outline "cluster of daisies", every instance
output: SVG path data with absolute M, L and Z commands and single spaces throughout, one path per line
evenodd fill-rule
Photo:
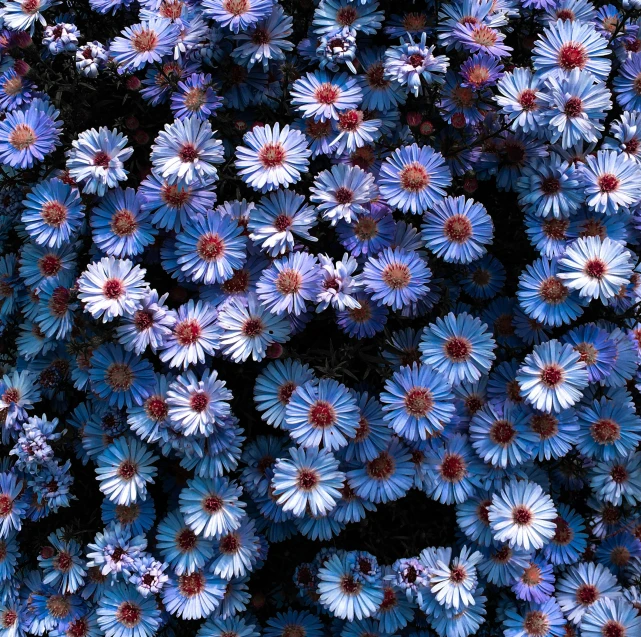
M 0 31 L 0 637 L 145 637 L 187 634 L 202 637 L 495 637 L 641 637 L 641 383 L 641 264 L 636 250 L 641 242 L 641 1 L 608 4 L 583 0 L 87 0 L 1 0 Z M 417 547 L 389 541 L 371 519 L 406 508 L 404 534 L 440 526 L 448 546 Z M 251 588 L 262 571 L 275 592 L 267 601 Z M 363 544 L 346 546 L 340 536 L 349 526 Z M 317 544 L 308 562 L 298 558 L 310 541 Z

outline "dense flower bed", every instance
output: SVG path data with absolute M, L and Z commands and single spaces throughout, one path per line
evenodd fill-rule
M 641 637 L 641 421 L 639 417 L 641 182 L 641 3 L 603 4 L 578 0 L 72 0 L 4 0 L 0 13 L 0 423 L 0 637 L 172 637 L 470 637 Z

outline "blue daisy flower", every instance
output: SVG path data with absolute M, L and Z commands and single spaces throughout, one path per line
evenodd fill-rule
M 439 134 L 440 146 L 446 150 L 449 144 L 453 144 L 452 154 L 458 157 L 458 162 L 463 162 L 466 157 L 468 161 L 479 156 L 479 150 L 460 156 L 457 151 L 461 145 L 465 145 L 469 138 L 469 129 L 465 129 L 462 134 L 456 134 L 456 127 L 461 128 L 466 125 L 477 125 L 483 121 L 485 112 L 493 106 L 489 100 L 491 93 L 488 89 L 476 91 L 468 86 L 463 86 L 463 80 L 454 71 L 449 71 L 445 77 L 445 82 L 441 92 L 441 99 L 437 104 L 442 116 L 448 124 L 457 124 L 453 128 Z M 471 163 L 467 167 L 468 171 L 472 167 Z
M 54 178 L 37 184 L 29 193 L 23 203 L 24 209 L 21 219 L 25 226 L 25 230 L 36 244 L 46 246 L 50 248 L 59 248 L 70 241 L 80 229 L 84 216 L 82 204 L 78 190 Z
M 429 291 L 428 283 L 431 277 L 431 271 L 422 258 L 415 254 L 399 248 L 386 248 L 378 258 L 370 257 L 367 262 L 361 275 L 361 281 L 366 291 L 372 295 L 372 300 L 382 305 L 390 306 L 394 310 L 401 309 L 412 302 L 416 302 Z
M 277 457 L 281 456 L 286 446 L 286 440 L 272 436 L 261 436 L 257 437 L 245 446 L 241 459 L 244 465 L 240 479 L 244 489 L 253 496 L 265 496 L 268 492 L 272 469 Z
M 216 201 L 216 194 L 212 189 L 213 180 L 197 180 L 188 185 L 181 183 L 171 184 L 154 171 L 141 183 L 138 191 L 142 198 L 141 209 L 152 213 L 151 222 L 160 229 L 174 230 L 176 233 L 190 219 L 204 215 L 212 208 Z
M 566 76 L 557 77 L 552 75 L 547 78 L 539 99 L 541 104 L 540 123 L 546 129 L 546 133 L 552 144 L 561 141 L 561 146 L 566 150 L 582 140 L 589 143 L 598 141 L 604 129 L 602 122 L 606 116 L 606 112 L 612 108 L 609 92 L 604 83 L 597 81 L 589 71 L 574 67 Z
M 141 405 L 150 395 L 155 382 L 152 365 L 147 361 L 130 352 L 126 352 L 119 346 L 109 343 L 101 346 L 94 351 L 91 357 L 91 368 L 89 374 L 92 390 L 110 405 L 114 405 L 120 408 L 124 406 L 130 407 L 134 404 Z
M 163 604 L 169 613 L 183 619 L 199 619 L 207 617 L 213 613 L 220 605 L 225 593 L 226 580 L 213 576 L 205 571 L 197 570 L 189 574 L 183 574 L 169 580 L 162 590 L 162 598 Z
M 445 378 L 438 374 L 429 366 L 419 366 L 415 364 L 411 367 L 407 366 L 394 373 L 393 377 L 386 382 L 385 389 L 380 395 L 385 419 L 393 430 L 400 436 L 410 441 L 429 439 L 439 434 L 451 420 L 455 411 L 451 387 Z
M 365 462 L 357 468 L 349 470 L 346 475 L 349 485 L 358 496 L 375 504 L 401 499 L 413 485 L 414 468 L 411 461 L 411 456 L 406 446 L 397 439 L 392 438 L 387 448 L 383 450 L 373 459 Z
M 635 570 L 634 564 L 641 558 L 641 540 L 631 533 L 626 531 L 621 531 L 610 538 L 605 538 L 596 550 L 596 560 L 605 566 L 616 575 L 620 577 L 624 577 Z
M 235 220 L 228 216 L 223 216 L 211 210 L 205 215 L 187 221 L 176 238 L 175 252 L 177 263 L 188 278 L 197 283 L 211 284 L 224 282 L 233 276 L 233 271 L 241 268 L 246 260 L 246 238 L 242 235 L 243 229 Z
M 54 118 L 47 112 L 38 108 L 35 104 L 31 104 L 26 110 L 15 110 L 8 113 L 0 124 L 0 161 L 14 168 L 26 169 L 43 160 L 45 156 L 52 152 L 59 143 L 60 132 Z
M 39 289 L 39 305 L 38 312 L 34 320 L 45 336 L 63 340 L 72 330 L 76 311 L 79 306 L 78 302 L 73 302 L 71 288 L 72 282 L 65 277 L 44 282 Z
M 314 615 L 305 609 L 301 611 L 289 609 L 285 612 L 280 612 L 274 617 L 267 620 L 263 631 L 264 637 L 290 637 L 290 631 L 298 632 L 299 631 L 307 637 L 322 637 L 324 627 L 321 621 Z
M 463 22 L 457 24 L 454 28 L 453 36 L 460 46 L 465 50 L 474 53 L 484 53 L 499 58 L 509 56 L 513 49 L 504 44 L 505 35 L 501 32 L 485 24 L 480 23 L 476 24 Z
M 516 307 L 515 310 L 513 323 L 516 336 L 520 338 L 527 345 L 536 345 L 549 340 L 551 329 L 547 326 L 540 322 L 527 316 L 520 307 Z
M 290 447 L 289 452 L 291 458 L 280 458 L 276 460 L 271 486 L 277 504 L 286 512 L 290 511 L 296 517 L 303 517 L 308 509 L 312 515 L 325 515 L 333 509 L 341 496 L 340 492 L 345 480 L 345 474 L 339 470 L 339 462 L 328 449 L 304 448 Z
M 5 472 L 0 474 L 0 500 L 3 505 L 0 514 L 0 539 L 4 539 L 9 538 L 13 531 L 20 531 L 22 524 L 21 520 L 25 516 L 28 504 L 21 499 L 18 499 L 22 492 L 24 485 L 23 480 L 18 480 L 15 474 Z
M 490 254 L 487 254 L 480 259 L 467 266 L 464 275 L 461 280 L 461 284 L 466 293 L 474 298 L 483 299 L 489 299 L 493 297 L 502 289 L 506 279 L 505 270 L 500 261 Z
M 294 45 L 287 39 L 293 32 L 293 18 L 286 14 L 280 5 L 276 4 L 269 16 L 234 37 L 241 43 L 232 53 L 232 58 L 244 65 L 250 70 L 256 63 L 261 62 L 263 71 L 267 73 L 271 62 L 282 62 L 285 58 L 285 52 L 294 49 Z
M 611 61 L 605 58 L 610 54 L 607 45 L 607 40 L 598 33 L 592 24 L 565 20 L 559 20 L 544 30 L 537 40 L 533 49 L 533 55 L 532 59 L 535 71 L 541 76 L 553 75 L 558 76 L 563 73 L 569 73 L 576 68 L 589 71 L 598 80 L 603 81 L 607 80 L 611 67 Z
M 171 426 L 177 431 L 187 436 L 197 435 L 204 436 L 212 436 L 217 428 L 223 428 L 231 412 L 229 402 L 232 397 L 232 392 L 226 387 L 226 383 L 218 378 L 218 374 L 216 370 L 205 369 L 200 380 L 193 371 L 187 370 L 184 375 L 178 376 L 169 386 L 166 399 L 167 413 Z
M 585 637 L 596 637 L 607 632 L 616 632 L 625 635 L 633 635 L 641 629 L 641 620 L 635 607 L 625 600 L 619 598 L 615 600 L 608 598 L 604 598 L 596 601 L 584 615 L 580 625 L 581 635 Z
M 359 339 L 370 338 L 383 330 L 389 313 L 387 307 L 376 304 L 368 294 L 360 290 L 354 295 L 354 299 L 360 306 L 336 311 L 336 320 L 340 329 L 351 337 Z
M 128 314 L 122 317 L 121 324 L 116 330 L 118 341 L 127 351 L 133 351 L 139 355 L 149 348 L 154 354 L 171 333 L 171 329 L 175 323 L 175 316 L 170 313 L 165 303 L 168 296 L 166 292 L 160 299 L 156 290 L 151 290 L 140 300 L 140 308 L 132 314 Z
M 613 80 L 613 88 L 618 103 L 624 110 L 638 111 L 641 107 L 641 98 L 638 93 L 636 88 L 641 71 L 641 56 L 637 55 L 631 55 L 621 66 L 618 73 Z
M 334 225 L 341 220 L 349 223 L 360 214 L 367 212 L 363 205 L 368 203 L 377 198 L 378 193 L 373 176 L 357 166 L 350 166 L 343 164 L 334 165 L 331 170 L 321 172 L 316 178 L 311 189 L 312 194 L 310 198 L 312 202 L 319 204 L 319 209 L 324 219 L 328 220 Z
M 341 499 L 337 502 L 336 506 L 331 513 L 331 519 L 339 524 L 356 523 L 366 518 L 367 512 L 378 510 L 376 505 L 356 495 L 352 488 L 346 482 L 341 490 Z
M 457 385 L 464 381 L 473 382 L 478 381 L 482 374 L 488 371 L 494 358 L 495 341 L 487 332 L 487 326 L 478 319 L 464 312 L 457 316 L 450 312 L 444 319 L 438 318 L 435 323 L 424 329 L 420 347 L 422 360 L 447 378 L 451 384 Z
M 384 597 L 382 579 L 378 578 L 364 577 L 358 572 L 358 560 L 355 553 L 344 553 L 331 555 L 318 572 L 318 586 L 319 602 L 337 617 L 351 621 L 355 619 L 359 620 L 372 616 L 378 609 Z
M 352 0 L 328 0 L 315 11 L 312 26 L 315 34 L 322 35 L 333 31 L 348 23 L 356 31 L 369 35 L 373 35 L 380 29 L 385 14 L 379 9 L 377 4 L 368 3 L 352 4 Z
M 269 364 L 257 378 L 254 388 L 254 400 L 263 420 L 275 427 L 281 427 L 285 419 L 286 408 L 297 388 L 313 380 L 313 375 L 308 365 L 304 365 L 296 360 L 287 359 L 283 361 L 278 360 Z
M 35 85 L 27 78 L 17 74 L 14 69 L 9 69 L 0 76 L 0 109 L 6 111 L 12 111 L 24 104 L 28 104 L 31 98 Z
M 441 154 L 426 146 L 420 147 L 416 144 L 396 149 L 393 154 L 383 162 L 379 179 L 379 187 L 382 196 L 389 205 L 397 208 L 404 212 L 410 212 L 414 214 L 420 214 L 433 207 L 435 203 L 446 195 L 445 189 L 451 185 L 452 178 L 449 170 Z
M 517 295 L 521 307 L 528 316 L 548 326 L 558 326 L 564 324 L 570 324 L 583 313 L 583 306 L 585 302 L 581 299 L 576 291 L 570 290 L 558 276 L 559 267 L 556 262 L 541 258 L 526 267 L 525 271 L 520 274 Z
M 220 331 L 216 323 L 217 312 L 210 304 L 199 301 L 195 303 L 191 298 L 187 303 L 180 306 L 176 312 L 172 312 L 172 316 L 175 320 L 171 329 L 171 333 L 162 344 L 159 357 L 162 362 L 168 363 L 169 367 L 181 367 L 186 369 L 190 364 L 204 363 L 207 355 L 211 356 L 220 347 Z
M 112 523 L 100 532 L 96 533 L 94 542 L 87 545 L 87 563 L 89 578 L 91 578 L 91 567 L 97 567 L 103 576 L 111 575 L 111 583 L 113 584 L 120 574 L 129 576 L 135 559 L 147 548 L 147 542 L 143 535 L 132 537 L 130 529 L 126 529 L 117 523 Z
M 20 266 L 19 273 L 25 284 L 29 287 L 36 288 L 45 281 L 54 279 L 59 276 L 73 275 L 76 271 L 76 255 L 73 244 L 67 242 L 58 248 L 46 248 L 30 242 L 24 244 L 20 256 Z
M 0 541 L 0 581 L 10 580 L 14 575 L 19 558 L 21 557 L 17 540 L 17 533 L 13 532 Z M 76 544 L 79 550 L 80 547 Z
M 128 505 L 139 500 L 145 500 L 147 496 L 147 483 L 153 483 L 157 470 L 152 464 L 158 457 L 151 452 L 146 445 L 135 438 L 120 437 L 116 440 L 103 452 L 96 459 L 96 472 L 100 490 L 105 494 L 108 499 L 122 505 Z
M 431 625 L 438 634 L 448 637 L 456 637 L 460 635 L 470 636 L 477 633 L 480 627 L 485 621 L 487 597 L 483 594 L 484 588 L 480 585 L 475 591 L 473 600 L 469 606 L 458 610 L 453 608 L 447 609 L 439 616 L 434 616 L 431 620 Z M 421 633 L 416 633 L 420 637 Z
M 542 557 L 539 556 L 534 558 L 524 567 L 520 571 L 511 587 L 518 599 L 540 604 L 546 601 L 554 594 L 555 590 L 554 586 L 555 578 L 552 565 L 545 561 Z
M 254 570 L 260 555 L 260 544 L 255 529 L 254 521 L 246 518 L 238 529 L 220 538 L 214 545 L 214 557 L 209 569 L 213 574 L 227 580 L 236 577 L 245 575 Z
M 582 562 L 568 567 L 556 584 L 556 596 L 562 610 L 570 622 L 579 625 L 583 616 L 599 599 L 619 598 L 621 594 L 621 588 L 612 572 L 602 565 L 591 562 Z
M 385 76 L 400 85 L 406 87 L 406 91 L 417 97 L 423 90 L 423 81 L 428 85 L 435 83 L 439 84 L 443 83 L 443 76 L 446 72 L 450 62 L 446 56 L 434 56 L 435 45 L 430 46 L 426 44 L 427 33 L 423 32 L 416 43 L 411 34 L 404 34 L 399 45 L 390 47 L 385 53 L 385 60 L 384 64 Z
M 184 120 L 193 116 L 203 120 L 216 115 L 215 111 L 222 106 L 223 100 L 216 93 L 212 87 L 212 79 L 210 74 L 198 73 L 192 73 L 191 76 L 179 80 L 177 84 L 178 89 L 171 96 L 171 109 L 174 117 L 180 120 Z
M 47 632 L 56 629 L 63 631 L 67 629 L 70 623 L 84 614 L 86 608 L 81 598 L 77 595 L 61 595 L 48 586 L 44 585 L 41 589 L 32 593 L 29 600 L 29 609 L 37 618 L 37 626 L 31 627 L 40 632 Z
M 558 507 L 558 515 L 555 521 L 556 528 L 555 533 L 548 544 L 543 547 L 542 555 L 554 565 L 573 564 L 579 561 L 586 549 L 588 535 L 585 530 L 585 524 L 583 518 L 571 508 L 561 503 Z
M 362 99 L 362 93 L 356 78 L 346 73 L 334 75 L 322 70 L 312 73 L 308 73 L 294 82 L 290 90 L 293 105 L 301 112 L 304 118 L 310 118 L 318 122 L 325 122 L 329 120 L 338 121 L 339 112 L 352 109 L 358 107 Z
M 483 558 L 482 553 L 463 546 L 458 556 L 446 561 L 437 557 L 430 579 L 430 590 L 439 604 L 447 610 L 460 611 L 469 606 L 474 604 L 474 596 L 478 583 L 478 576 L 476 566 Z
M 164 573 L 168 565 L 160 562 L 151 556 L 146 555 L 136 559 L 133 568 L 133 573 L 129 579 L 130 583 L 137 587 L 136 589 L 143 597 L 147 597 L 151 594 L 158 594 L 170 577 Z
M 305 197 L 289 190 L 280 189 L 262 198 L 256 208 L 251 210 L 247 227 L 250 239 L 272 258 L 293 250 L 297 239 L 301 239 L 315 242 L 317 239 L 309 234 L 309 230 L 318 223 L 316 208 L 306 205 Z
M 526 212 L 540 217 L 560 219 L 569 217 L 578 210 L 585 200 L 583 185 L 577 168 L 572 164 L 566 161 L 559 155 L 552 153 L 549 158 L 535 160 L 532 164 L 524 167 L 515 187 L 519 197 L 519 202 Z
M 530 69 L 517 67 L 511 72 L 505 73 L 498 83 L 498 93 L 494 98 L 500 107 L 501 112 L 509 118 L 512 130 L 522 130 L 526 133 L 531 133 L 537 131 L 540 125 L 541 105 L 540 101 L 542 81 L 532 73 Z
M 122 30 L 121 35 L 114 38 L 110 45 L 110 52 L 120 68 L 120 72 L 135 71 L 151 63 L 160 63 L 163 58 L 171 53 L 176 40 L 180 34 L 180 27 L 168 19 L 161 17 L 155 17 L 150 20 L 135 24 Z
M 477 475 L 482 469 L 481 464 L 470 446 L 466 436 L 455 434 L 443 438 L 443 445 L 433 444 L 433 450 L 427 454 L 428 470 L 424 486 L 425 493 L 433 499 L 444 504 L 451 504 L 465 502 L 480 486 L 480 481 Z
M 387 448 L 392 434 L 386 423 L 382 405 L 377 399 L 366 392 L 355 393 L 360 415 L 357 428 L 353 438 L 341 453 L 346 462 L 354 461 L 363 462 L 374 459 L 383 449 Z
M 531 213 L 526 213 L 525 220 L 525 231 L 532 245 L 544 256 L 551 259 L 559 257 L 564 254 L 572 240 L 570 229 L 571 223 L 570 219 L 545 218 L 545 219 L 538 217 Z
M 320 269 L 316 257 L 302 252 L 295 252 L 290 255 L 274 262 L 270 267 L 265 269 L 257 285 L 258 297 L 269 311 L 277 314 L 290 313 L 298 316 L 306 311 L 305 301 L 314 301 L 321 289 Z
M 559 261 L 559 271 L 558 275 L 569 288 L 579 291 L 580 296 L 592 299 L 599 298 L 603 303 L 618 293 L 621 286 L 629 284 L 633 266 L 631 253 L 620 244 L 607 237 L 602 241 L 597 235 L 578 239 L 569 246 L 565 254 Z
M 72 141 L 72 148 L 68 151 L 66 166 L 70 176 L 77 182 L 82 183 L 83 187 L 83 192 L 103 196 L 108 189 L 116 187 L 119 181 L 126 181 L 128 172 L 124 168 L 124 162 L 128 160 L 133 153 L 133 148 L 127 147 L 128 138 L 114 128 L 111 132 L 107 127 L 101 127 L 97 130 L 92 129 L 82 132 L 76 140 Z
M 330 150 L 339 157 L 344 154 L 354 154 L 358 157 L 358 150 L 370 147 L 384 132 L 382 120 L 375 117 L 375 113 L 356 109 L 351 109 L 339 113 L 337 120 L 331 123 L 335 134 L 330 143 Z M 357 165 L 358 161 L 352 161 L 353 165 Z M 367 168 L 361 164 L 360 168 Z
M 156 535 L 156 541 L 159 552 L 163 559 L 167 561 L 175 574 L 179 576 L 183 574 L 190 574 L 203 568 L 213 556 L 213 541 L 195 533 L 185 522 L 182 514 L 178 511 L 172 511 L 158 525 Z
M 638 201 L 641 196 L 641 185 L 639 181 L 641 174 L 641 169 L 636 161 L 629 159 L 626 155 L 612 151 L 600 150 L 597 154 L 586 157 L 586 162 L 580 173 L 583 181 L 588 208 L 597 212 L 611 215 L 627 210 Z
M 242 492 L 241 488 L 226 478 L 205 479 L 197 477 L 188 481 L 186 487 L 180 492 L 180 511 L 184 515 L 186 524 L 197 534 L 204 537 L 217 539 L 239 527 L 245 514 L 244 509 L 247 505 L 238 499 Z
M 65 540 L 63 529 L 58 529 L 57 531 L 49 535 L 47 539 L 51 550 L 51 557 L 46 557 L 42 552 L 38 557 L 38 562 L 44 573 L 43 584 L 50 585 L 55 584 L 62 594 L 74 593 L 83 586 L 86 573 L 83 560 L 80 556 L 82 547 L 76 540 Z
M 493 56 L 483 53 L 476 53 L 465 61 L 460 67 L 459 74 L 463 79 L 462 86 L 471 88 L 477 91 L 486 87 L 495 85 L 499 79 L 503 76 L 503 65 Z
M 533 348 L 533 353 L 526 356 L 523 366 L 520 368 L 517 379 L 521 387 L 521 395 L 525 398 L 526 402 L 541 411 L 548 413 L 557 413 L 573 405 L 581 399 L 582 391 L 587 387 L 588 379 L 586 365 L 581 359 L 578 353 L 569 345 L 562 345 L 558 340 L 554 339 Z
M 322 379 L 317 382 L 311 381 L 296 388 L 285 410 L 285 417 L 281 427 L 285 429 L 296 443 L 306 447 L 324 447 L 332 451 L 348 445 L 348 438 L 353 438 L 356 433 L 358 409 L 355 399 L 345 386 L 332 379 Z
M 469 431 L 472 446 L 483 461 L 495 467 L 503 468 L 522 464 L 531 458 L 534 453 L 538 436 L 527 428 L 528 413 L 519 405 L 506 401 L 505 403 L 493 402 L 487 404 L 477 411 L 470 422 Z
M 617 349 L 608 332 L 595 324 L 591 323 L 571 330 L 562 337 L 562 342 L 572 345 L 586 364 L 589 381 L 593 383 L 603 380 L 611 373 L 617 357 Z
M 189 184 L 217 179 L 217 170 L 214 165 L 224 162 L 222 142 L 214 137 L 211 125 L 207 120 L 202 120 L 195 116 L 191 116 L 182 120 L 177 119 L 171 124 L 166 124 L 163 130 L 157 136 L 150 155 L 152 165 L 159 175 L 168 180 L 169 184 Z
M 132 586 L 120 583 L 107 589 L 98 601 L 97 616 L 98 625 L 107 637 L 152 637 L 156 632 L 160 624 L 161 612 L 157 607 L 155 596 L 144 597 Z
M 536 634 L 542 637 L 560 637 L 565 634 L 565 627 L 566 621 L 556 599 L 553 597 L 541 603 L 529 602 L 524 610 L 520 612 L 507 608 L 506 613 L 506 618 L 503 623 L 505 637 L 527 637 Z
M 141 210 L 142 199 L 132 187 L 125 190 L 117 188 L 109 192 L 101 201 L 98 207 L 93 209 L 91 217 L 91 226 L 93 230 L 93 240 L 96 246 L 109 256 L 122 257 L 134 256 L 144 251 L 145 248 L 154 242 L 157 231 L 152 226 L 149 220 L 149 211 Z
M 103 525 L 107 526 L 113 522 L 117 522 L 124 528 L 129 529 L 132 535 L 144 534 L 154 526 L 155 520 L 155 511 L 153 499 L 149 499 L 129 505 L 118 505 L 108 500 L 104 499 L 101 508 Z
M 287 342 L 290 337 L 290 324 L 286 317 L 274 315 L 264 308 L 254 293 L 250 293 L 246 300 L 233 299 L 223 307 L 218 316 L 218 325 L 222 329 L 221 342 L 221 348 L 224 354 L 228 356 L 235 362 L 243 362 L 251 356 L 253 360 L 259 361 L 265 358 L 267 349 L 273 344 Z
M 637 364 L 637 352 L 634 344 L 623 330 L 610 324 L 599 322 L 599 326 L 607 328 L 609 332 L 609 338 L 615 344 L 616 352 L 615 363 L 609 375 L 603 379 L 602 385 L 615 388 L 625 386 L 627 382 L 631 380 L 635 373 Z M 625 402 L 631 402 L 628 398 Z M 611 395 L 610 398 L 616 398 Z
M 622 244 L 627 242 L 629 234 L 628 223 L 629 216 L 624 212 L 614 215 L 604 215 L 593 210 L 582 208 L 576 215 L 571 218 L 571 222 L 568 234 L 574 238 L 586 238 L 592 236 L 597 236 L 603 239 L 607 237 Z
M 488 493 L 477 490 L 476 494 L 472 495 L 464 501 L 456 504 L 456 518 L 458 527 L 465 537 L 483 547 L 489 547 L 493 541 L 492 534 L 489 523 L 488 512 L 488 508 L 491 503 L 491 498 Z
M 402 366 L 420 362 L 420 352 L 419 348 L 421 333 L 417 330 L 410 328 L 394 332 L 387 340 L 385 348 L 381 353 L 387 364 L 397 371 Z
M 282 129 L 278 122 L 273 127 L 269 125 L 259 126 L 244 135 L 243 140 L 245 146 L 238 146 L 236 150 L 236 160 L 235 165 L 241 178 L 253 189 L 265 193 L 283 186 L 287 187 L 299 181 L 301 177 L 301 172 L 307 172 L 311 152 L 308 148 L 305 136 L 297 130 L 290 129 L 289 125 L 285 125 Z
M 578 418 L 574 409 L 569 408 L 555 414 L 533 411 L 529 415 L 529 427 L 538 437 L 538 447 L 533 451 L 540 461 L 560 458 L 566 456 L 576 442 L 576 437 L 579 430 Z
M 556 6 L 546 7 L 544 19 L 548 24 L 554 23 L 559 19 L 569 20 L 573 21 L 577 20 L 583 22 L 593 22 L 598 15 L 593 5 L 585 0 L 562 0 Z
M 495 493 L 492 497 L 492 503 L 488 509 L 488 515 L 494 539 L 499 542 L 508 542 L 510 546 L 528 551 L 532 548 L 539 549 L 549 542 L 554 535 L 557 512 L 551 499 L 538 484 L 525 480 L 521 481 L 513 480 L 499 493 Z
M 385 71 L 385 47 L 370 47 L 358 52 L 358 59 L 362 68 L 362 74 L 356 77 L 362 91 L 362 105 L 364 109 L 386 112 L 397 106 L 404 104 L 407 97 L 402 87 L 387 77 Z M 357 102 L 352 106 L 358 106 Z
M 492 221 L 484 206 L 464 197 L 448 197 L 436 203 L 432 211 L 426 213 L 422 227 L 422 237 L 429 249 L 448 263 L 468 263 L 482 257 L 486 252 L 485 245 L 492 243 L 494 231 Z
M 230 0 L 207 0 L 203 4 L 203 10 L 206 16 L 213 18 L 221 27 L 225 27 L 237 34 L 241 31 L 245 31 L 254 24 L 270 15 L 274 7 L 274 0 L 252 0 L 249 2 L 238 3 Z
M 626 404 L 621 404 L 603 397 L 580 407 L 577 412 L 580 429 L 575 441 L 578 450 L 586 456 L 598 460 L 608 460 L 629 455 L 636 447 L 641 439 L 641 421 L 632 408 Z
M 350 223 L 340 222 L 337 226 L 338 237 L 342 245 L 349 251 L 352 256 L 357 257 L 364 255 L 375 255 L 387 247 L 391 246 L 395 231 L 396 225 L 388 207 L 380 204 L 374 204 L 366 207 L 366 212 Z

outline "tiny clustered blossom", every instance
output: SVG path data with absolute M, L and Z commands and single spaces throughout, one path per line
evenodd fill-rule
M 0 0 L 0 637 L 324 637 L 641 637 L 641 219 L 641 0 L 266 0 Z

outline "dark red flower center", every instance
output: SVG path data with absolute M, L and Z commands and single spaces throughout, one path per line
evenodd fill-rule
M 567 42 L 560 47 L 557 58 L 559 66 L 564 70 L 567 71 L 577 68 L 583 69 L 588 61 L 588 54 L 584 44 L 573 42 Z
M 430 176 L 425 167 L 416 161 L 403 167 L 399 174 L 399 180 L 401 188 L 406 191 L 412 193 L 418 193 L 423 191 L 430 183 Z
M 501 446 L 506 446 L 510 444 L 514 441 L 517 432 L 512 423 L 507 420 L 499 419 L 501 420 L 495 420 L 492 424 L 489 431 L 489 436 L 492 442 Z
M 521 526 L 529 525 L 533 519 L 533 515 L 530 509 L 523 505 L 518 505 L 513 509 L 512 516 L 513 522 L 518 525 Z

